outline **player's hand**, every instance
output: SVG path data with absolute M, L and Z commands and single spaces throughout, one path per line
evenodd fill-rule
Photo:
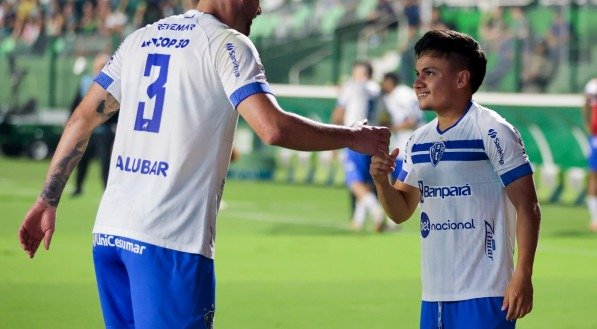
M 394 171 L 395 167 L 395 162 L 397 157 L 399 153 L 399 149 L 395 148 L 389 155 L 387 152 L 379 152 L 374 156 L 372 157 L 370 167 L 370 174 L 374 180 L 380 182 L 384 181 L 388 181 L 388 176 Z
M 515 274 L 509 283 L 506 290 L 502 307 L 502 311 L 507 310 L 506 320 L 514 320 L 522 318 L 532 310 L 533 300 L 533 285 L 530 276 L 524 275 Z
M 352 143 L 351 149 L 357 152 L 370 155 L 376 155 L 381 150 L 387 150 L 389 147 L 391 133 L 388 127 L 372 126 L 367 126 L 367 119 L 358 122 L 351 126 L 351 127 L 355 132 Z
M 21 246 L 28 254 L 30 258 L 33 258 L 42 240 L 43 240 L 45 249 L 48 251 L 55 228 L 56 212 L 56 208 L 48 205 L 42 198 L 39 198 L 33 205 L 26 215 L 24 220 L 21 225 L 18 233 Z

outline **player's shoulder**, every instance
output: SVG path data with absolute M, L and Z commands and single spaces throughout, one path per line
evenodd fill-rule
M 488 108 L 475 103 L 474 102 L 471 109 L 472 113 L 475 117 L 474 121 L 481 136 L 485 138 L 482 139 L 489 141 L 497 136 L 501 136 L 502 140 L 506 136 L 510 136 L 513 138 L 518 139 L 516 129 L 515 127 L 497 112 Z
M 473 101 L 470 109 L 472 117 L 474 115 L 474 122 L 481 128 L 485 128 L 495 126 L 506 126 L 510 127 L 511 125 L 508 121 L 497 112 L 487 107 L 481 105 Z
M 249 38 L 243 34 L 225 24 L 210 14 L 199 12 L 195 10 L 194 14 L 201 30 L 203 30 L 207 36 L 210 44 L 219 44 L 224 41 L 226 41 L 224 44 L 231 42 L 236 45 L 240 45 L 243 44 L 252 46 L 253 45 Z

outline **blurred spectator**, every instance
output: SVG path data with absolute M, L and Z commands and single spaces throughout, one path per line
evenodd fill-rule
M 117 7 L 113 10 L 114 5 L 108 0 L 100 0 L 102 15 L 101 13 L 103 24 L 102 31 L 105 36 L 109 37 L 111 44 L 111 49 L 117 49 L 121 42 L 124 34 L 125 29 L 128 19 L 126 15 Z
M 86 35 L 90 35 L 95 34 L 98 30 L 100 22 L 99 23 L 99 18 L 96 14 L 95 10 L 95 6 L 91 0 L 87 0 L 83 3 L 82 12 L 82 16 L 80 20 L 78 25 L 77 32 Z
M 389 30 L 396 30 L 398 27 L 398 17 L 393 6 L 389 0 L 379 0 L 376 6 L 367 19 L 367 25 L 366 30 L 370 43 L 376 46 L 380 44 L 383 35 Z
M 430 30 L 438 30 L 451 29 L 455 29 L 455 27 L 453 26 L 449 26 L 446 22 L 442 20 L 441 15 L 440 9 L 436 7 L 433 7 L 431 13 L 431 18 L 428 25 L 427 29 Z
M 523 91 L 529 93 L 544 93 L 546 90 L 552 78 L 554 71 L 554 65 L 548 54 L 547 42 L 542 41 L 537 43 L 533 50 L 533 52 L 527 55 L 524 62 L 522 75 Z
M 143 0 L 139 2 L 138 10 L 138 14 L 141 18 L 141 22 L 140 26 L 144 26 L 151 23 L 155 22 L 164 17 L 161 8 L 159 0 Z
M 488 70 L 485 80 L 485 84 L 490 91 L 498 90 L 502 81 L 512 68 L 514 63 L 515 45 L 515 40 L 513 32 L 503 19 L 503 12 L 501 7 L 496 7 L 485 20 L 481 28 L 481 32 L 482 38 L 485 44 L 486 53 L 497 53 L 497 58 L 496 63 L 492 68 Z
M 396 29 L 398 26 L 398 18 L 394 8 L 390 0 L 379 0 L 373 12 L 369 15 L 368 20 L 368 24 L 382 27 L 386 27 L 390 29 Z
M 39 3 L 35 0 L 19 0 L 16 9 L 16 16 L 13 31 L 12 29 L 13 39 L 18 39 L 22 34 L 25 25 L 27 20 L 31 15 L 35 15 L 39 10 Z
M 61 11 L 60 4 L 58 0 L 51 0 L 48 12 L 46 15 L 45 30 L 47 36 L 53 38 L 58 37 L 63 34 L 64 25 L 65 21 Z
M 62 15 L 64 19 L 64 30 L 65 34 L 69 35 L 73 35 L 77 30 L 77 18 L 75 17 L 74 6 L 73 1 L 66 1 L 63 6 L 62 9 Z
M 512 7 L 511 12 L 511 21 L 510 26 L 512 31 L 518 42 L 520 42 L 522 52 L 527 53 L 531 52 L 531 47 L 534 41 L 531 39 L 530 28 L 529 23 L 525 15 L 524 11 L 522 7 Z
M 555 63 L 559 63 L 564 60 L 567 59 L 568 43 L 570 39 L 571 28 L 570 23 L 565 20 L 562 11 L 565 10 L 559 6 L 554 9 L 552 21 L 547 34 L 546 38 L 549 48 L 550 56 Z
M 16 1 L 5 0 L 0 5 L 0 37 L 4 38 L 12 33 L 16 19 L 16 10 L 14 5 Z
M 405 16 L 407 20 L 408 28 L 408 39 L 410 40 L 417 37 L 421 23 L 420 8 L 418 0 L 405 0 L 403 10 Z

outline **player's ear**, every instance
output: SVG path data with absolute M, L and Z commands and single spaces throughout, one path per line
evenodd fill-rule
M 470 85 L 470 71 L 468 70 L 462 70 L 457 73 L 457 87 L 460 88 L 464 88 L 468 85 Z

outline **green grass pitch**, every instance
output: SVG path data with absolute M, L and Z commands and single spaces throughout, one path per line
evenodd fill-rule
M 400 231 L 379 235 L 368 233 L 355 234 L 348 230 L 348 195 L 344 189 L 239 181 L 228 181 L 224 198 L 227 207 L 219 214 L 216 263 L 217 279 L 217 300 L 216 327 L 220 329 L 379 328 L 417 328 L 420 298 L 419 239 L 418 220 L 412 218 Z M 38 194 L 48 164 L 0 158 L 0 203 L 2 218 L 0 226 L 0 328 L 102 328 L 102 323 L 91 258 L 91 230 L 101 191 L 97 166 L 91 168 L 83 197 L 72 200 L 67 189 L 59 207 L 57 228 L 50 251 L 40 250 L 34 260 L 28 259 L 17 243 L 17 229 L 26 211 Z M 597 329 L 597 236 L 586 232 L 588 213 L 584 208 L 543 205 L 543 223 L 534 274 L 535 300 L 533 312 L 518 323 L 519 329 Z

